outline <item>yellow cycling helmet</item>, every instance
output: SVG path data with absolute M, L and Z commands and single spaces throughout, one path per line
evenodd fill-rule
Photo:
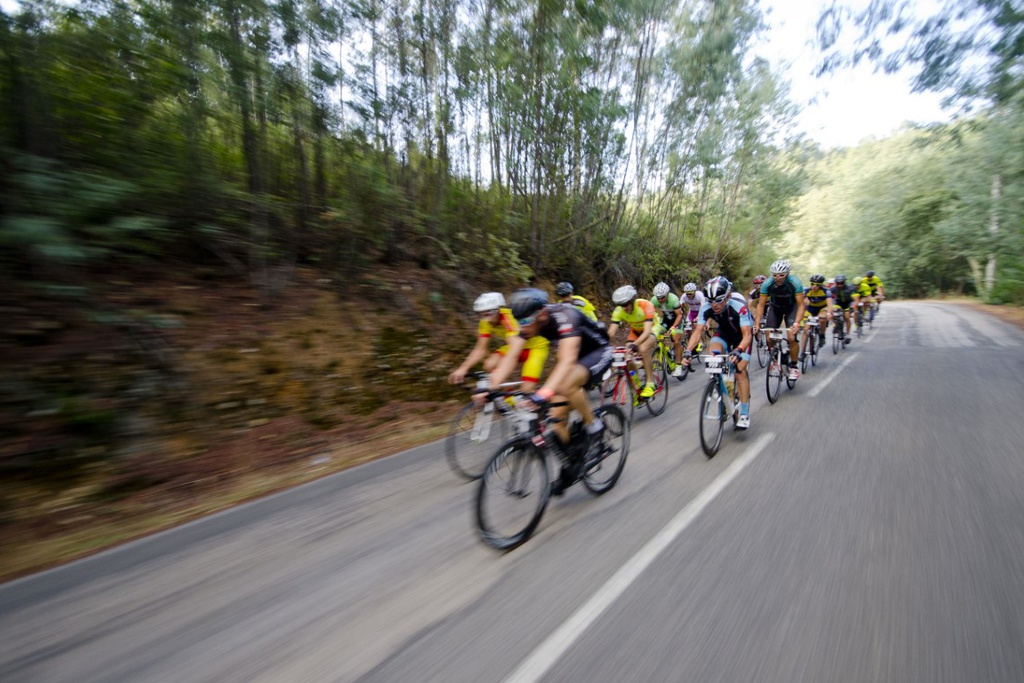
M 852 282 L 854 286 L 858 286 L 862 283 L 862 278 L 860 277 L 855 277 Z

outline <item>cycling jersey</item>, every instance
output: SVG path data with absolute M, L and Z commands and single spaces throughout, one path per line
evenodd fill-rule
M 871 295 L 874 295 L 879 287 L 883 286 L 882 282 L 878 276 L 872 276 L 874 277 L 867 278 L 867 277 L 862 280 L 862 285 L 865 284 L 868 286 Z
M 499 313 L 499 322 L 495 325 L 485 318 L 480 320 L 478 328 L 478 337 L 495 338 L 504 341 L 510 336 L 518 334 L 519 326 L 509 308 L 500 308 Z M 525 349 L 547 348 L 549 344 L 547 340 L 540 337 L 534 337 L 526 342 Z
M 838 285 L 831 289 L 830 293 L 833 300 L 834 304 L 838 305 L 844 310 L 849 308 L 852 302 L 852 297 L 854 293 L 854 287 L 848 284 L 840 286 Z
M 699 311 L 705 300 L 703 293 L 699 291 L 695 291 L 692 296 L 688 296 L 685 294 L 679 298 L 681 305 L 687 307 L 688 311 Z
M 713 320 L 718 324 L 713 336 L 722 338 L 728 344 L 728 348 L 736 348 L 743 339 L 743 327 L 752 327 L 751 318 L 747 306 L 731 296 L 726 305 L 721 312 L 716 314 L 712 309 L 710 303 L 706 301 L 701 307 L 698 313 L 698 323 L 706 326 L 709 320 Z
M 592 321 L 597 322 L 597 316 L 595 307 L 585 298 L 579 295 L 571 295 L 571 301 L 564 303 L 568 303 L 579 309 L 581 313 L 582 313 Z
M 612 323 L 623 323 L 629 326 L 630 329 L 638 334 L 643 332 L 645 321 L 652 321 L 655 325 L 660 321 L 653 303 L 643 299 L 635 299 L 632 312 L 627 313 L 622 306 L 617 306 L 612 313 L 611 320 Z
M 581 337 L 580 357 L 594 350 L 610 346 L 606 331 L 588 318 L 577 308 L 571 304 L 559 303 L 546 306 L 546 310 L 550 313 L 547 323 L 538 330 L 537 337 L 541 337 L 553 344 L 557 344 L 560 340 L 572 337 Z
M 670 292 L 663 302 L 655 296 L 651 301 L 662 321 L 664 325 L 672 325 L 676 317 L 676 312 L 680 307 L 680 303 L 679 299 L 675 294 Z
M 869 286 L 868 286 L 863 280 L 854 293 L 854 294 L 859 295 L 861 299 L 865 299 L 872 296 L 872 292 Z
M 803 291 L 805 298 L 807 309 L 813 314 L 818 314 L 825 306 L 830 295 L 830 290 L 819 288 L 815 289 L 812 285 L 812 287 L 805 287 Z
M 774 308 L 784 312 L 795 310 L 796 306 L 796 301 L 795 296 L 797 292 L 803 292 L 803 287 L 802 282 L 794 274 L 789 274 L 782 284 L 776 285 L 773 279 L 769 279 L 762 283 L 760 291 L 762 295 L 767 295 L 769 304 Z

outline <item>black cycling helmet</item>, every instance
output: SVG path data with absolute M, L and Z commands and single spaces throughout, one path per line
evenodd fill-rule
M 835 281 L 837 285 L 842 285 L 846 283 L 846 279 L 847 279 L 845 275 L 838 275 L 835 277 Z
M 558 283 L 555 289 L 556 295 L 561 297 L 565 296 L 572 295 L 574 291 L 573 285 L 570 282 L 564 281 Z
M 811 276 L 810 281 L 813 284 L 823 284 L 825 281 L 825 276 L 821 274 L 815 274 Z
M 519 321 L 530 318 L 544 307 L 548 302 L 548 297 L 546 293 L 541 290 L 534 288 L 526 288 L 518 290 L 511 295 L 509 299 L 509 307 L 515 319 Z
M 872 270 L 868 270 L 866 273 L 866 277 L 870 278 L 875 276 L 875 272 Z
M 719 276 L 707 281 L 705 289 L 705 294 L 710 301 L 714 303 L 720 303 L 728 299 L 732 291 L 732 285 L 730 281 L 723 276 Z

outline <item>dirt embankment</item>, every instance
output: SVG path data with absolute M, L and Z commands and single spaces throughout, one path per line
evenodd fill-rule
M 358 285 L 341 285 L 310 271 L 299 271 L 285 295 L 268 302 L 244 283 L 218 281 L 187 273 L 172 280 L 125 274 L 110 277 L 79 305 L 37 300 L 0 301 L 8 323 L 0 340 L 0 580 L 40 569 L 442 436 L 449 420 L 469 392 L 448 386 L 445 377 L 472 344 L 475 321 L 471 319 L 472 287 L 463 281 L 415 269 L 377 272 Z

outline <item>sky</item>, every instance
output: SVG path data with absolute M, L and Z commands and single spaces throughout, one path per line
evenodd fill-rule
M 797 128 L 824 147 L 852 147 L 868 137 L 884 138 L 896 130 L 905 122 L 926 123 L 951 120 L 951 114 L 943 111 L 940 105 L 942 95 L 935 93 L 911 94 L 910 76 L 905 73 L 890 74 L 874 73 L 872 65 L 863 63 L 858 68 L 839 71 L 831 76 L 817 79 L 811 75 L 817 59 L 811 41 L 815 34 L 815 23 L 824 2 L 820 0 L 762 0 L 762 7 L 768 14 L 769 30 L 766 44 L 756 50 L 775 64 L 791 64 L 783 73 L 791 83 L 790 99 L 804 109 L 797 119 Z M 863 6 L 865 2 L 854 0 L 850 4 Z

